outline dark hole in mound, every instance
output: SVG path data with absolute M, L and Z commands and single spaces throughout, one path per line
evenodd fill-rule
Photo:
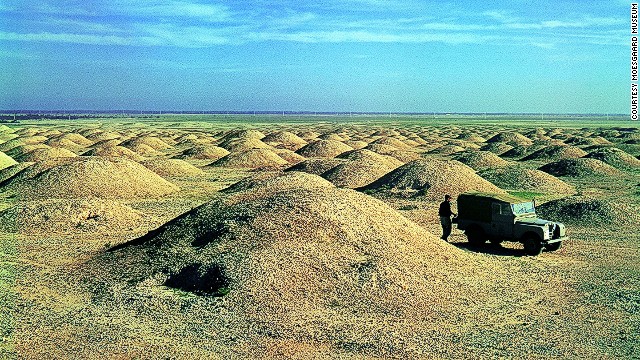
M 164 284 L 166 286 L 194 293 L 199 295 L 218 296 L 225 296 L 229 291 L 229 282 L 224 273 L 224 269 L 217 265 L 210 265 L 202 270 L 200 264 L 193 264 L 184 268 L 175 274 L 170 275 Z
M 199 235 L 196 235 L 195 239 L 191 243 L 191 245 L 198 248 L 202 248 L 209 244 L 218 240 L 223 236 L 231 232 L 238 222 L 243 222 L 248 221 L 252 217 L 245 215 L 236 215 L 226 219 L 222 222 L 216 224 L 211 228 L 207 229 L 203 229 Z
M 223 223 L 217 223 L 212 229 L 205 232 L 199 235 L 192 241 L 191 245 L 200 248 L 204 247 L 215 240 L 229 232 L 229 229 L 227 225 Z

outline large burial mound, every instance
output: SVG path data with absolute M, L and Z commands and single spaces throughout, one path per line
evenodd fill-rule
M 511 190 L 527 191 L 549 193 L 573 193 L 574 188 L 570 185 L 552 175 L 539 170 L 528 169 L 517 166 L 509 166 L 511 167 L 487 170 L 480 173 L 481 176 L 504 189 Z
M 613 203 L 607 200 L 581 196 L 573 196 L 548 202 L 537 207 L 536 209 L 540 216 L 550 219 L 570 224 L 589 226 L 595 226 L 605 224 L 636 224 L 640 223 L 640 213 L 638 209 L 624 203 Z
M 620 174 L 620 171 L 612 166 L 605 163 L 597 159 L 585 158 L 580 158 L 576 159 L 565 159 L 547 164 L 539 168 L 541 170 L 555 176 L 568 176 L 572 177 L 595 176 L 608 176 Z
M 597 149 L 593 151 L 586 155 L 586 157 L 600 160 L 606 163 L 619 168 L 636 168 L 640 167 L 640 160 L 620 149 L 612 147 L 603 148 Z
M 106 145 L 102 145 L 93 148 L 82 155 L 87 156 L 95 156 L 111 158 L 123 158 L 134 161 L 140 161 L 144 159 L 142 156 L 131 150 L 122 146 L 116 145 L 112 146 Z
M 338 155 L 347 151 L 354 150 L 351 147 L 338 141 L 332 140 L 319 140 L 314 142 L 313 142 L 306 145 L 297 151 L 297 153 L 305 157 L 310 158 L 316 158 L 320 157 L 327 158 L 332 158 Z
M 270 134 L 261 139 L 263 142 L 275 146 L 280 146 L 293 151 L 297 150 L 307 144 L 305 140 L 294 134 L 290 132 L 286 131 L 279 131 Z
M 217 160 L 229 154 L 230 152 L 224 148 L 213 145 L 197 145 L 182 152 L 182 154 L 178 157 L 182 158 L 195 159 L 202 159 Z
M 552 145 L 543 148 L 532 153 L 521 159 L 525 161 L 528 160 L 556 160 L 574 158 L 579 158 L 588 154 L 585 151 L 577 147 L 569 146 Z
M 504 132 L 496 135 L 487 140 L 488 143 L 494 143 L 492 142 L 503 143 L 508 144 L 514 146 L 530 146 L 533 142 L 532 140 L 521 134 L 516 132 Z
M 366 149 L 361 149 L 344 153 L 338 156 L 348 161 L 339 164 L 322 174 L 322 177 L 330 181 L 338 187 L 357 188 L 365 186 L 391 171 L 404 164 L 397 159 L 386 155 L 381 155 Z
M 144 145 L 158 151 L 167 149 L 171 148 L 171 146 L 159 138 L 154 136 L 139 136 L 141 137 L 136 137 L 132 139 L 126 141 L 121 145 L 133 150 L 139 152 L 134 149 L 139 149 L 140 145 Z
M 455 159 L 467 165 L 476 170 L 490 168 L 507 166 L 509 162 L 501 158 L 493 152 L 487 151 L 467 151 L 456 156 Z
M 211 164 L 213 166 L 235 168 L 252 168 L 273 167 L 277 167 L 290 164 L 288 162 L 269 149 L 251 149 L 238 152 L 233 152 L 223 157 Z
M 17 192 L 26 198 L 78 198 L 83 197 L 120 198 L 158 197 L 178 191 L 177 187 L 150 170 L 139 164 L 125 159 L 110 159 L 98 157 L 76 157 L 60 162 L 38 164 L 24 170 L 9 180 L 8 188 Z
M 398 168 L 360 190 L 384 191 L 393 194 L 406 196 L 419 195 L 426 195 L 429 200 L 439 200 L 446 194 L 456 195 L 468 191 L 474 191 L 494 193 L 505 193 L 504 191 L 477 175 L 473 169 L 457 161 L 453 160 L 421 159 L 413 161 Z
M 441 241 L 382 202 L 352 190 L 335 188 L 320 178 L 305 173 L 305 181 L 292 188 L 286 180 L 278 184 L 257 182 L 193 210 L 140 238 L 114 248 L 86 264 L 85 277 L 93 284 L 96 298 L 102 301 L 120 301 L 120 296 L 145 298 L 135 293 L 140 289 L 163 286 L 197 294 L 202 304 L 187 310 L 190 314 L 197 312 L 198 321 L 220 330 L 219 335 L 211 338 L 211 345 L 229 357 L 261 353 L 277 338 L 279 342 L 305 345 L 309 353 L 321 359 L 350 352 L 380 356 L 411 358 L 429 356 L 430 346 L 421 345 L 434 324 L 434 317 L 446 318 L 454 307 L 477 314 L 495 291 L 490 273 L 500 271 L 486 259 L 466 253 Z M 249 349 L 237 346 L 238 342 L 252 345 Z M 507 289 L 501 289 L 508 298 L 512 293 Z M 474 269 L 471 277 L 464 269 Z M 177 306 L 173 311 L 186 311 Z
M 0 170 L 14 165 L 18 163 L 14 160 L 14 159 L 2 152 L 0 152 Z
M 91 198 L 86 199 L 52 199 L 22 202 L 0 213 L 0 230 L 7 232 L 17 232 L 27 234 L 77 233 L 82 232 L 91 233 L 102 232 L 129 231 L 140 226 L 143 214 L 131 208 L 116 201 Z
M 39 148 L 22 155 L 18 159 L 22 162 L 40 162 L 56 158 L 72 157 L 76 157 L 77 155 L 69 150 L 62 148 L 53 148 L 49 147 L 47 148 Z
M 142 166 L 143 165 L 157 174 L 166 177 L 185 177 L 202 175 L 203 171 L 200 169 L 183 160 L 177 159 L 154 159 L 141 162 Z
M 291 164 L 296 164 L 301 162 L 305 160 L 303 156 L 298 154 L 291 150 L 284 148 L 274 148 L 273 151 L 275 153 L 282 158 Z
M 231 152 L 238 152 L 253 149 L 269 149 L 273 148 L 269 145 L 256 138 L 233 138 L 222 141 L 219 146 Z
M 499 142 L 492 142 L 494 143 L 489 143 L 481 147 L 480 150 L 485 151 L 489 151 L 498 155 L 501 155 L 514 148 L 512 147 L 514 146 Z
M 316 175 L 320 175 L 340 164 L 345 162 L 347 160 L 336 158 L 318 158 L 314 159 L 308 159 L 301 162 L 287 169 L 287 171 L 300 171 Z

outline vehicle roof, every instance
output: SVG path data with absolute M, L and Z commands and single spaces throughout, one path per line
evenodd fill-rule
M 481 198 L 489 200 L 496 200 L 509 203 L 515 204 L 520 203 L 529 202 L 529 200 L 524 199 L 508 194 L 502 194 L 479 192 L 466 192 L 458 196 L 458 199 L 463 198 L 474 198 L 476 199 Z

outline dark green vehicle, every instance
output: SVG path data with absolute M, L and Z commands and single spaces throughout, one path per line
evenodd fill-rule
M 458 214 L 457 220 L 458 228 L 464 231 L 470 243 L 478 245 L 483 244 L 488 240 L 495 244 L 499 244 L 503 241 L 517 241 L 523 244 L 525 252 L 529 255 L 539 255 L 543 250 L 554 251 L 559 249 L 563 241 L 567 239 L 565 226 L 561 223 L 541 219 L 536 216 L 534 202 L 521 199 L 510 195 L 481 193 L 465 193 L 458 196 L 457 202 Z

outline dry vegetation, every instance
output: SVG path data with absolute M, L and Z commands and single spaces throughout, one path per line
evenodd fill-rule
M 153 122 L 52 122 L 0 128 L 0 304 L 2 308 L 0 358 L 301 358 L 587 358 L 633 358 L 640 354 L 640 130 L 636 127 L 572 124 L 536 127 L 526 123 L 503 124 L 402 122 L 278 123 L 164 121 Z M 570 238 L 559 251 L 528 258 L 517 243 L 472 247 L 462 232 L 455 229 L 449 243 L 442 242 L 436 208 L 446 192 L 456 196 L 468 190 L 514 194 L 538 200 L 539 215 L 568 224 Z

